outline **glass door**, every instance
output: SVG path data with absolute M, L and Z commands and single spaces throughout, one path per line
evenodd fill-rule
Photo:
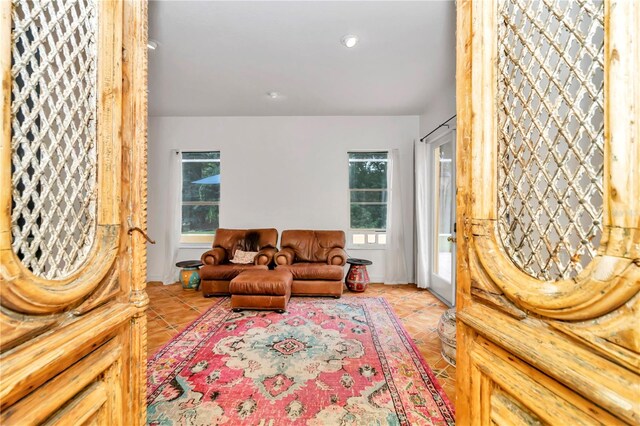
M 455 227 L 455 130 L 451 130 L 430 143 L 430 156 L 432 163 L 432 192 L 431 215 L 432 219 L 431 230 L 431 263 L 430 267 L 432 291 L 452 307 L 455 303 Z

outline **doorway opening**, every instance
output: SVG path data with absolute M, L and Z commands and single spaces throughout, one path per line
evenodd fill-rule
M 431 288 L 433 293 L 451 307 L 455 305 L 455 250 L 456 246 L 455 197 L 455 129 L 452 129 L 431 141 L 427 140 L 431 165 L 431 200 L 430 207 L 431 219 L 430 246 L 431 255 L 429 259 Z

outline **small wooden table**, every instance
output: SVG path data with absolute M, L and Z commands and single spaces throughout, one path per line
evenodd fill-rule
M 364 292 L 366 289 L 370 281 L 366 266 L 372 264 L 372 262 L 366 259 L 349 258 L 346 261 L 350 266 L 345 283 L 349 290 L 355 292 Z
M 188 260 L 186 261 L 181 261 L 176 263 L 176 267 L 182 268 L 180 272 L 180 281 L 184 290 L 198 290 L 201 282 L 199 272 L 199 268 L 204 264 L 198 260 Z

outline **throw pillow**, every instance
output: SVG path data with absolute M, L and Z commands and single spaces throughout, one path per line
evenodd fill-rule
M 257 252 L 252 252 L 244 251 L 237 249 L 235 252 L 233 259 L 230 260 L 231 263 L 240 264 L 250 264 L 254 262 L 255 256 L 259 253 Z

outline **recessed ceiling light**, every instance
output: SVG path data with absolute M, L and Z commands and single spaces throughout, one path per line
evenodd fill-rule
M 272 99 L 276 99 L 281 98 L 281 94 L 277 92 L 273 91 L 269 91 L 271 92 L 267 92 L 267 96 L 268 96 Z
M 158 46 L 158 44 L 155 40 L 149 39 L 147 45 L 148 49 L 152 50 L 156 50 Z
M 353 35 L 346 35 L 341 39 L 341 43 L 347 48 L 351 48 L 355 47 L 359 40 L 357 36 Z

